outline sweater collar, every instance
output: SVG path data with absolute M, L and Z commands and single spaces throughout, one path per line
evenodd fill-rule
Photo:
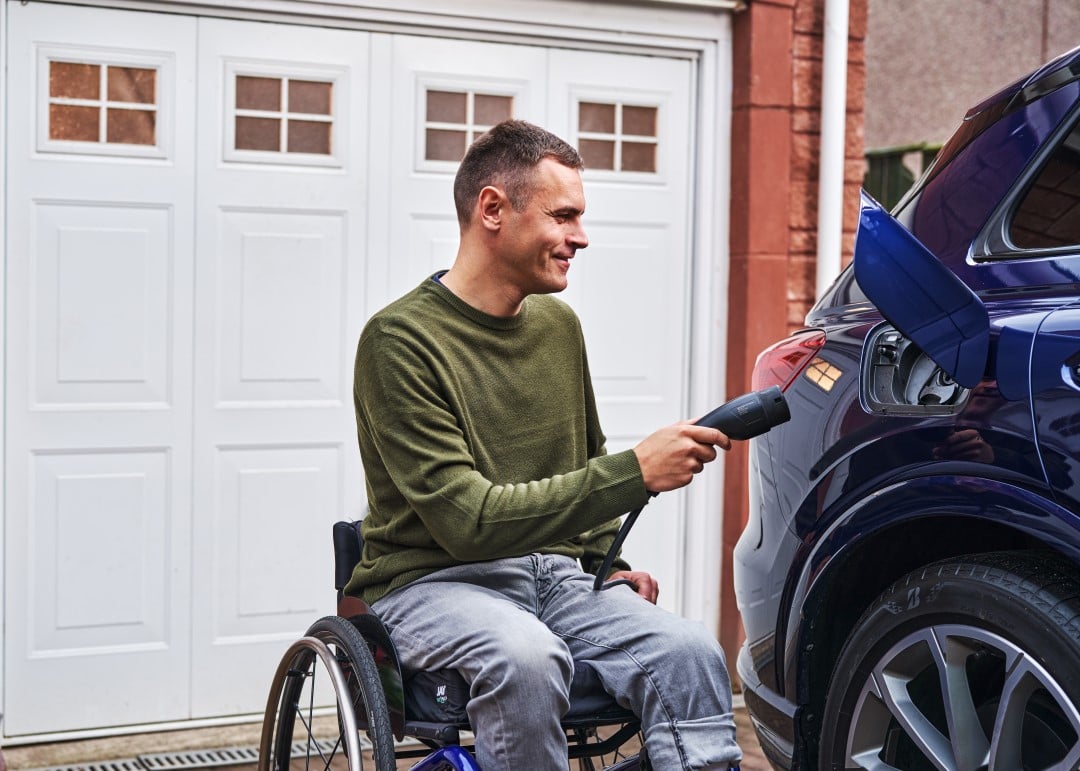
M 476 323 L 491 329 L 502 330 L 509 330 L 521 327 L 525 322 L 529 310 L 531 297 L 526 298 L 519 313 L 511 317 L 499 317 L 490 315 L 471 306 L 448 289 L 440 280 L 446 271 L 442 270 L 434 274 L 422 284 L 422 289 L 433 292 L 441 299 L 457 312 Z

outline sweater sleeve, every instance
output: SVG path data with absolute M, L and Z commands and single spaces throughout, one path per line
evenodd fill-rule
M 643 503 L 648 498 L 633 451 L 591 457 L 582 468 L 548 478 L 496 484 L 480 474 L 468 442 L 430 359 L 435 353 L 406 336 L 386 328 L 361 338 L 354 389 L 363 444 L 368 441 L 386 470 L 387 495 L 401 495 L 439 546 L 457 561 L 489 560 L 538 549 L 559 541 L 577 539 L 581 534 L 610 522 L 612 517 Z

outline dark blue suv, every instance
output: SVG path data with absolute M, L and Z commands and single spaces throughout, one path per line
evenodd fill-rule
M 780 768 L 1004 771 L 1080 769 L 1080 48 L 1007 87 L 969 111 L 960 127 L 890 216 L 865 195 L 853 263 L 808 314 L 805 328 L 759 355 L 753 387 L 782 386 L 792 419 L 752 442 L 749 521 L 735 551 L 736 592 L 748 639 L 739 656 L 738 671 L 760 741 L 771 762 Z

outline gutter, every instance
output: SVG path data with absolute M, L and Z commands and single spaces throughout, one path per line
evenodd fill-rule
M 825 12 L 823 38 L 822 94 L 820 140 L 816 274 L 816 298 L 821 298 L 840 271 L 842 253 L 847 85 L 847 64 L 849 17 L 849 0 L 825 0 Z

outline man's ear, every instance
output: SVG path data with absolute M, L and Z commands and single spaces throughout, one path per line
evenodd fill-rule
M 484 227 L 489 230 L 498 230 L 501 225 L 502 214 L 509 203 L 502 190 L 490 185 L 482 189 L 478 198 L 478 212 L 480 220 Z

